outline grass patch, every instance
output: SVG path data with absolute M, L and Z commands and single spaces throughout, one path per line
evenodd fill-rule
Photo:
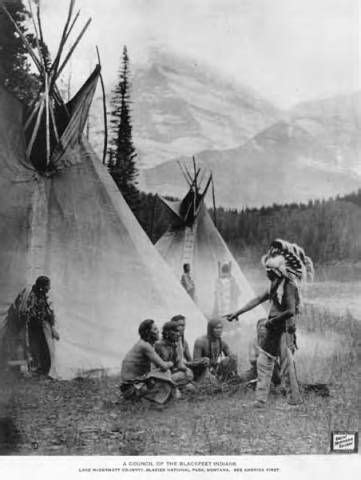
M 304 393 L 304 404 L 288 409 L 284 398 L 272 392 L 267 410 L 255 410 L 250 407 L 255 393 L 243 386 L 227 386 L 222 389 L 206 388 L 163 407 L 156 407 L 144 402 L 137 404 L 122 401 L 118 392 L 119 379 L 115 377 L 66 381 L 51 381 L 43 379 L 16 379 L 8 375 L 1 379 L 0 418 L 7 418 L 10 435 L 0 429 L 0 436 L 3 440 L 3 453 L 30 455 L 168 455 L 319 454 L 328 453 L 331 430 L 347 430 L 356 431 L 360 429 L 360 348 L 361 334 L 360 323 L 349 315 L 337 316 L 309 305 L 299 323 L 299 350 L 297 358 L 299 377 L 330 384 L 330 397 L 324 398 L 312 393 Z M 246 351 L 242 342 L 235 337 L 235 346 L 241 356 L 240 367 L 247 367 Z M 239 339 L 243 336 L 240 329 Z

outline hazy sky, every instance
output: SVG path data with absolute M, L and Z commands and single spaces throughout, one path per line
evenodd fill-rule
M 94 19 L 72 61 L 73 78 L 77 79 L 87 74 L 96 61 L 95 44 L 99 45 L 103 63 L 103 72 L 108 84 L 115 80 L 122 46 L 127 44 L 132 63 L 143 61 L 148 46 L 155 42 L 172 51 L 194 57 L 199 61 L 215 66 L 220 72 L 231 76 L 240 83 L 249 85 L 261 94 L 281 107 L 288 107 L 299 101 L 346 93 L 360 89 L 360 50 L 359 27 L 360 23 L 359 0 L 76 0 L 76 7 L 81 9 L 82 23 L 89 15 Z M 67 11 L 68 0 L 41 0 L 45 35 L 52 51 L 58 41 Z

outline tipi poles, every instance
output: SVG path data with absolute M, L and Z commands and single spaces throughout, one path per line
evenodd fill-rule
M 44 45 L 43 33 L 42 29 L 40 13 L 40 0 L 37 3 L 37 19 L 39 31 L 40 39 L 42 45 Z
M 212 186 L 212 193 L 213 209 L 214 223 L 216 227 L 217 225 L 217 217 L 216 210 L 215 193 L 214 182 L 213 178 L 213 174 L 211 174 Z
M 157 204 L 157 195 L 155 195 L 154 198 L 152 212 L 150 230 L 150 238 L 153 244 L 154 226 L 155 216 Z
M 194 175 L 194 184 L 195 194 L 193 198 L 193 215 L 195 218 L 197 206 L 197 196 L 198 192 L 197 181 L 197 177 L 199 173 L 200 169 L 198 172 L 198 174 L 197 175 L 196 168 L 195 158 L 193 155 L 192 159 L 193 163 Z
M 46 71 L 46 63 L 44 58 L 39 40 L 39 34 L 37 26 L 35 20 L 32 8 L 31 1 L 32 0 L 28 0 L 29 11 L 30 15 L 32 21 L 35 34 L 35 39 L 38 51 L 40 61 L 41 61 L 44 71 Z
M 177 161 L 179 167 L 186 181 L 189 186 L 191 185 L 191 179 L 187 174 L 183 166 L 180 161 Z
M 190 181 L 190 186 L 192 183 L 192 176 L 189 171 L 187 167 L 186 163 L 184 163 L 184 169 Z
M 27 49 L 29 54 L 34 62 L 34 63 L 39 71 L 40 75 L 42 72 L 42 67 L 41 62 L 37 57 L 28 41 L 26 37 L 20 29 L 15 21 L 7 9 L 5 5 L 2 5 L 2 7 L 8 17 L 13 24 L 17 32 L 21 38 L 24 43 L 24 44 Z
M 44 109 L 45 99 L 43 95 L 41 102 L 39 106 L 36 122 L 34 127 L 30 141 L 27 147 L 27 156 L 30 156 L 35 139 L 38 131 L 42 115 Z
M 106 162 L 107 145 L 108 141 L 108 136 L 107 117 L 106 96 L 105 92 L 105 88 L 103 78 L 101 72 L 100 74 L 100 79 L 102 91 L 103 105 L 104 128 L 104 137 L 103 152 L 103 156 L 102 163 L 105 164 Z M 98 60 L 99 65 L 101 66 L 99 51 L 97 46 L 96 48 Z
M 54 132 L 55 137 L 57 142 L 59 143 L 60 141 L 60 139 L 56 124 L 55 116 L 54 113 L 53 108 L 50 108 L 49 111 L 50 111 L 50 115 L 53 126 Z
M 24 128 L 26 130 L 27 130 L 32 120 L 36 114 L 40 105 L 42 101 L 42 97 L 35 102 L 34 107 L 31 113 L 28 117 L 25 123 Z
M 50 159 L 50 131 L 49 110 L 50 107 L 49 102 L 49 93 L 48 76 L 46 72 L 45 73 L 45 108 L 46 132 L 45 130 L 46 138 L 46 165 L 49 165 Z
M 73 52 L 77 46 L 91 22 L 91 18 L 90 17 L 81 31 L 73 45 L 69 51 L 65 59 L 57 72 L 54 73 L 54 81 L 57 79 L 66 65 Z
M 75 16 L 73 20 L 71 25 L 70 26 L 66 35 L 65 41 L 67 41 L 67 39 L 68 39 L 71 32 L 72 31 L 75 24 L 78 19 L 80 14 L 80 10 L 79 9 Z
M 59 45 L 57 54 L 55 58 L 52 66 L 50 71 L 51 75 L 52 76 L 56 71 L 58 67 L 60 60 L 61 55 L 66 41 L 67 35 L 67 31 L 71 18 L 74 6 L 74 4 L 75 0 L 71 0 L 69 6 L 67 18 L 64 27 Z
M 46 164 L 48 165 L 50 161 L 50 117 L 52 117 L 53 125 L 56 139 L 59 138 L 57 131 L 54 115 L 50 102 L 49 80 L 47 68 L 47 60 L 44 52 L 41 48 L 44 46 L 40 15 L 40 8 L 38 3 L 37 10 L 37 16 L 38 26 L 36 23 L 30 0 L 28 2 L 30 15 L 32 20 L 34 29 L 36 42 L 40 60 L 42 64 L 44 79 L 44 89 L 45 109 L 45 125 L 46 147 Z M 27 128 L 36 111 L 34 110 L 25 125 L 25 128 Z M 31 147 L 29 153 L 30 155 L 33 144 L 31 142 Z M 34 131 L 37 132 L 38 128 L 37 126 Z
M 194 171 L 194 177 L 195 187 L 197 190 L 197 178 L 196 167 L 195 158 L 196 157 L 192 156 L 193 167 Z

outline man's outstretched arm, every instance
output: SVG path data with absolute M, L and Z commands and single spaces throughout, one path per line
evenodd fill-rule
M 241 308 L 235 312 L 234 313 L 225 315 L 228 321 L 233 321 L 231 320 L 237 319 L 238 321 L 238 316 L 243 314 L 252 309 L 256 307 L 262 303 L 268 300 L 269 300 L 269 292 L 268 290 L 257 296 L 248 302 Z

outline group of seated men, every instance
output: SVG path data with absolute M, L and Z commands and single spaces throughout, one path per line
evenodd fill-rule
M 195 389 L 194 385 L 206 381 L 213 383 L 227 380 L 237 375 L 237 363 L 236 356 L 232 354 L 228 345 L 222 338 L 223 325 L 221 320 L 212 320 L 208 322 L 207 334 L 196 339 L 192 358 L 187 341 L 185 339 L 185 328 L 186 320 L 183 315 L 176 315 L 162 326 L 162 338 L 159 340 L 159 331 L 154 321 L 149 319 L 142 322 L 138 329 L 140 338 L 126 355 L 122 364 L 120 389 L 126 399 L 143 398 L 162 404 L 172 398 L 180 398 L 182 389 L 191 390 Z

